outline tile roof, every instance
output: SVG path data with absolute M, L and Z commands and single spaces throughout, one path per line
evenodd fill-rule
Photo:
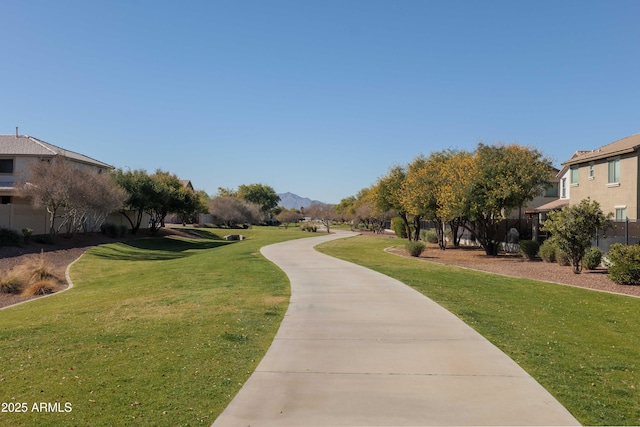
M 633 152 L 640 148 L 640 132 L 603 146 L 591 151 L 581 151 L 577 152 L 567 161 L 562 164 L 564 165 L 573 165 L 586 162 Z
M 112 169 L 113 166 L 99 161 L 90 157 L 65 149 L 27 135 L 0 135 L 0 156 L 7 155 L 34 156 L 46 157 L 61 156 L 80 162 Z

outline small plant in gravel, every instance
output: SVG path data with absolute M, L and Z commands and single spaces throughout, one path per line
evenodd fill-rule
M 582 266 L 588 270 L 594 270 L 601 264 L 603 255 L 601 250 L 597 247 L 591 247 L 586 251 L 584 256 L 582 260 Z
M 557 248 L 552 240 L 547 240 L 541 244 L 539 248 L 539 254 L 543 261 L 548 262 L 552 262 L 550 263 L 556 262 L 556 254 Z
M 422 252 L 423 252 L 425 248 L 425 244 L 421 241 L 410 241 L 405 244 L 405 248 L 408 253 L 412 256 L 415 257 L 419 257 Z
M 53 268 L 49 262 L 46 259 L 42 251 L 41 254 L 36 258 L 31 259 L 18 268 L 26 279 L 29 284 L 44 280 L 50 280 L 48 279 L 59 280 L 53 272 Z
M 607 256 L 609 267 L 608 266 L 609 277 L 614 283 L 622 285 L 640 285 L 640 245 L 624 245 L 618 243 L 611 245 Z
M 18 275 L 15 272 L 11 271 L 4 274 L 0 277 L 0 293 L 7 294 L 12 294 L 19 293 L 21 289 L 21 281 Z
M 522 255 L 527 257 L 530 260 L 534 260 L 538 254 L 540 246 L 538 242 L 531 240 L 522 240 L 519 244 L 519 250 Z
M 45 295 L 53 293 L 57 291 L 59 286 L 56 280 L 52 279 L 46 279 L 44 280 L 39 280 L 27 285 L 23 292 L 22 291 L 22 296 L 32 296 Z

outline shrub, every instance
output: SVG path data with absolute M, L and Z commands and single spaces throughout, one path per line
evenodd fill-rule
M 410 255 L 414 257 L 419 257 L 422 252 L 423 252 L 425 248 L 425 244 L 423 242 L 419 241 L 412 241 L 406 243 L 405 248 Z
M 27 286 L 22 293 L 23 296 L 30 296 L 45 295 L 53 293 L 58 290 L 58 285 L 56 281 L 52 279 L 42 280 L 36 281 Z
M 636 285 L 640 284 L 640 245 L 624 245 L 617 243 L 611 246 L 607 256 L 609 263 L 609 277 L 614 283 L 622 285 Z
M 430 229 L 426 230 L 421 230 L 420 234 L 420 238 L 426 242 L 431 243 L 438 243 L 438 237 L 437 233 L 435 229 Z
M 43 255 L 42 251 L 39 257 L 30 259 L 28 261 L 17 268 L 17 273 L 23 277 L 27 283 L 31 284 L 37 282 L 47 280 L 52 280 L 56 281 L 58 280 L 53 271 L 52 267 Z
M 17 231 L 8 228 L 0 227 L 0 246 L 19 246 L 23 243 L 23 239 L 21 235 Z
M 583 268 L 590 270 L 594 270 L 601 264 L 602 258 L 602 251 L 597 247 L 591 247 L 586 251 L 584 256 L 582 260 L 582 264 Z
M 113 238 L 121 237 L 125 236 L 127 231 L 128 231 L 128 227 L 124 225 L 119 225 L 112 223 L 105 223 L 101 225 L 101 232 L 106 235 Z
M 23 239 L 24 243 L 28 243 L 30 240 L 33 233 L 33 230 L 29 228 L 23 228 L 22 231 Z
M 397 237 L 405 239 L 408 238 L 407 229 L 406 229 L 404 221 L 399 217 L 394 217 L 392 220 L 392 228 L 394 231 Z
M 301 231 L 311 232 L 315 232 L 317 231 L 317 227 L 315 224 L 308 222 L 306 222 L 301 225 Z
M 17 274 L 13 273 L 14 272 L 10 272 L 0 278 L 0 293 L 8 294 L 19 293 L 21 288 L 21 283 L 20 279 Z
M 539 254 L 542 259 L 546 262 L 552 262 L 552 263 L 556 261 L 556 254 L 557 248 L 554 243 L 550 240 L 546 240 L 539 248 Z
M 530 260 L 534 260 L 538 254 L 540 246 L 538 242 L 531 240 L 522 240 L 519 244 L 519 250 L 521 254 L 525 256 Z
M 555 254 L 555 258 L 558 264 L 562 266 L 570 266 L 571 264 L 571 260 L 570 256 L 560 249 L 556 248 Z

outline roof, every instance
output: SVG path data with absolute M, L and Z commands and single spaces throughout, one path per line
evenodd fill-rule
M 526 210 L 525 213 L 529 214 L 538 213 L 542 213 L 561 209 L 564 207 L 569 205 L 569 199 L 557 199 L 550 202 L 540 206 L 534 209 Z
M 191 190 L 194 190 L 194 188 L 190 180 L 180 180 L 180 181 L 184 188 L 185 187 Z
M 19 156 L 31 156 L 48 157 L 59 156 L 80 162 L 106 168 L 113 169 L 113 166 L 99 161 L 90 157 L 65 149 L 27 135 L 0 135 L 0 156 L 6 155 Z
M 624 138 L 591 151 L 579 151 L 574 154 L 571 159 L 563 163 L 563 165 L 572 165 L 606 158 L 637 151 L 640 147 L 640 133 L 638 133 Z

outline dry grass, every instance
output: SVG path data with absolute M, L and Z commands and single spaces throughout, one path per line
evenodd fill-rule
M 50 279 L 44 279 L 28 284 L 21 295 L 24 296 L 34 296 L 45 295 L 50 294 L 56 292 L 59 288 L 59 284 L 56 280 Z
M 52 265 L 49 263 L 42 252 L 40 256 L 29 259 L 24 263 L 17 266 L 8 272 L 0 275 L 0 293 L 11 294 L 19 294 L 24 297 L 38 296 L 53 293 L 59 290 L 63 281 L 54 274 Z
M 19 276 L 12 270 L 0 276 L 0 293 L 9 294 L 15 294 L 20 293 L 22 286 L 22 282 Z
M 39 256 L 28 260 L 25 264 L 18 266 L 17 269 L 22 277 L 26 280 L 29 285 L 40 281 L 49 280 L 59 280 L 53 272 L 53 266 L 47 260 L 42 251 Z

